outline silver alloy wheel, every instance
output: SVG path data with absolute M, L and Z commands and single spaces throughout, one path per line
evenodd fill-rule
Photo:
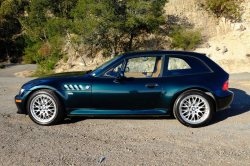
M 33 117 L 38 121 L 44 123 L 46 123 L 50 121 L 55 117 L 57 110 L 57 108 L 54 100 L 49 96 L 45 94 L 40 94 L 42 95 L 37 95 L 37 96 L 33 98 L 30 104 L 30 111 Z
M 210 107 L 208 101 L 203 97 L 199 95 L 189 95 L 182 100 L 179 106 L 179 111 L 182 118 L 182 119 L 188 123 L 193 124 L 197 124 L 201 123 L 207 119 L 210 113 Z

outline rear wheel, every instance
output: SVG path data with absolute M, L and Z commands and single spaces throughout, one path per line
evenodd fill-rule
M 31 119 L 36 123 L 42 125 L 51 125 L 55 124 L 61 120 L 64 116 L 64 109 L 60 100 L 53 91 L 49 90 L 40 90 L 35 92 L 30 96 L 27 106 L 28 113 Z
M 186 126 L 191 127 L 201 127 L 206 125 L 211 119 L 214 113 L 214 105 L 212 100 L 211 97 L 200 91 L 189 91 L 180 95 L 177 99 L 174 106 L 174 111 L 173 111 L 175 116 L 180 122 Z

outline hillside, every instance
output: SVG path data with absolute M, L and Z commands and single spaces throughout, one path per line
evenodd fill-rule
M 84 70 L 90 70 L 97 67 L 116 55 L 126 52 L 144 50 L 183 50 L 204 53 L 209 57 L 216 62 L 229 73 L 239 73 L 250 72 L 250 0 L 224 0 L 220 1 L 212 0 L 189 0 L 135 1 L 131 0 L 125 1 L 66 0 L 58 1 L 28 1 L 4 0 L 0 2 L 0 28 L 11 27 L 6 31 L 1 31 L 0 36 L 0 41 L 3 45 L 0 54 L 0 62 L 7 61 L 14 63 L 23 59 L 25 63 L 38 63 L 38 68 L 33 76 L 41 76 L 61 72 Z
M 167 25 L 163 28 L 166 33 L 160 33 L 160 42 L 158 41 L 156 36 L 152 34 L 140 35 L 133 46 L 135 50 L 166 49 L 165 50 L 171 49 L 171 38 L 167 36 L 168 26 L 173 25 L 181 25 L 185 24 L 193 27 L 202 29 L 202 41 L 197 45 L 193 51 L 201 53 L 204 53 L 218 64 L 229 73 L 239 73 L 250 72 L 250 57 L 246 56 L 250 53 L 250 1 L 248 0 L 242 4 L 243 8 L 242 21 L 240 22 L 234 23 L 224 18 L 217 19 L 197 5 L 195 4 L 195 0 L 169 0 L 164 9 L 165 9 L 166 21 Z M 110 58 L 102 56 L 102 51 L 96 52 L 96 57 L 92 58 L 87 56 L 89 52 L 85 50 L 82 50 L 83 56 L 87 63 L 87 66 L 84 66 L 80 58 L 77 58 L 71 62 L 73 67 L 69 67 L 69 65 L 61 60 L 56 66 L 54 70 L 56 72 L 60 72 L 80 70 L 88 70 L 93 69 L 97 66 L 110 59 Z M 71 50 L 67 54 L 74 54 L 74 51 L 68 46 L 63 50 Z
M 222 18 L 218 20 L 205 11 L 201 8 L 196 5 L 194 0 L 171 0 L 165 5 L 166 14 L 168 18 L 173 19 L 170 21 L 176 22 L 180 24 L 186 23 L 193 25 L 197 28 L 203 28 L 202 34 L 203 36 L 203 40 L 197 47 L 194 51 L 196 52 L 205 53 L 213 60 L 219 64 L 225 70 L 230 73 L 237 73 L 250 72 L 250 57 L 245 56 L 250 53 L 250 1 L 246 0 L 242 5 L 243 9 L 242 20 L 241 22 L 233 23 L 229 20 Z M 224 47 L 227 49 L 224 51 Z

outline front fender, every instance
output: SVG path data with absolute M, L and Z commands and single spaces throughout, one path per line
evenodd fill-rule
M 27 114 L 27 110 L 26 107 L 28 100 L 31 95 L 32 94 L 36 91 L 43 89 L 48 89 L 52 90 L 57 94 L 59 98 L 63 100 L 64 104 L 66 99 L 67 99 L 67 95 L 65 91 L 59 91 L 55 88 L 50 86 L 38 85 L 40 86 L 35 86 L 28 90 L 25 90 L 22 95 L 16 95 L 15 97 L 15 101 L 18 100 L 22 102 L 18 103 L 16 101 L 16 104 L 18 108 L 18 113 L 25 114 Z

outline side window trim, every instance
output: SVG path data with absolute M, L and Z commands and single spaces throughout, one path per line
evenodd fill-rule
M 128 59 L 139 57 L 151 56 L 152 57 L 162 57 L 162 66 L 161 71 L 158 78 L 163 77 L 164 69 L 165 66 L 168 66 L 168 64 L 165 65 L 166 62 L 165 61 L 167 55 L 163 54 L 158 54 L 160 55 L 155 54 L 151 55 L 149 54 L 147 54 L 142 56 L 140 55 L 130 56 L 123 59 L 119 61 L 104 71 L 98 76 L 96 77 L 109 78 L 107 77 L 103 77 L 106 72 L 119 63 L 123 61 L 122 65 L 121 70 L 124 71 L 128 61 Z M 147 78 L 152 78 L 150 77 L 144 77 Z M 139 77 L 138 79 L 140 79 Z
M 177 54 L 166 54 L 165 57 L 165 65 L 166 63 L 164 70 L 162 74 L 162 77 L 170 77 L 181 76 L 192 75 L 203 74 L 214 73 L 214 71 L 201 59 L 194 56 L 187 55 Z M 168 73 L 166 72 L 168 71 L 169 59 L 171 57 L 178 58 L 185 57 L 189 57 L 194 58 L 198 60 L 207 67 L 210 71 L 206 72 L 196 73 L 187 74 L 173 75 L 164 75 L 164 72 Z
M 103 77 L 106 72 L 109 71 L 112 68 L 121 62 L 122 62 L 121 71 L 124 71 L 124 63 L 125 63 L 125 60 L 126 58 L 123 59 L 119 61 L 104 71 L 98 77 L 108 78 L 107 77 Z M 110 77 L 110 78 L 113 78 L 113 77 Z M 123 61 L 123 62 L 122 61 Z

